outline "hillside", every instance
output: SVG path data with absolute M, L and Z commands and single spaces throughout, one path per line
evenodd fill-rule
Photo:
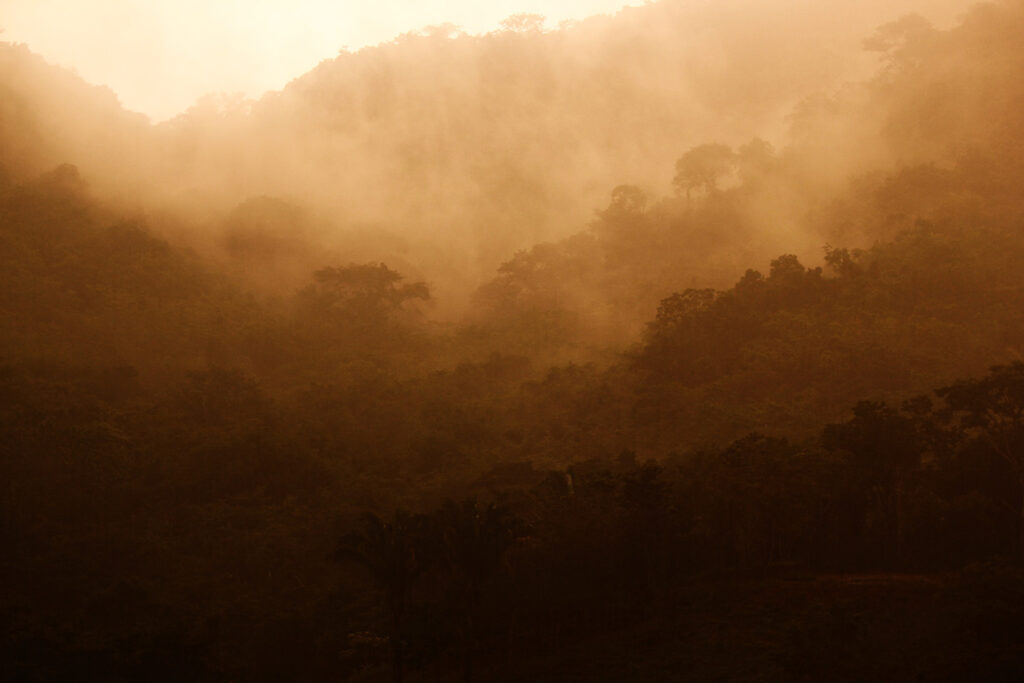
M 1024 592 L 1024 197 L 1024 51 L 1024 2 L 978 5 L 945 29 L 916 16 L 890 17 L 862 32 L 870 72 L 852 80 L 863 53 L 826 60 L 824 46 L 872 18 L 811 17 L 783 31 L 788 3 L 740 18 L 726 4 L 661 2 L 545 32 L 527 16 L 483 37 L 439 27 L 331 60 L 255 103 L 212 99 L 158 127 L 122 110 L 115 97 L 15 46 L 0 47 L 0 370 L 1 669 L 4 680 L 494 680 L 863 679 L 1016 680 L 1024 669 L 1020 600 Z

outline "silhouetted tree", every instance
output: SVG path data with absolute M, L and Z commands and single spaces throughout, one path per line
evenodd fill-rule
M 521 532 L 521 522 L 505 507 L 497 503 L 480 504 L 473 498 L 459 503 L 448 501 L 435 515 L 434 520 L 441 539 L 444 565 L 450 573 L 450 599 L 461 617 L 461 625 L 463 664 L 463 681 L 471 681 L 473 673 L 473 665 L 480 626 L 482 593 L 485 585 L 499 567 L 505 552 L 515 541 Z
M 410 595 L 414 582 L 425 569 L 424 552 L 427 526 L 425 518 L 398 511 L 391 522 L 385 522 L 372 513 L 363 514 L 362 531 L 349 534 L 342 539 L 338 557 L 357 562 L 367 569 L 383 594 L 392 656 L 392 668 L 393 680 L 398 683 L 402 680 L 405 654 L 406 620 L 408 615 Z
M 1024 556 L 1024 362 L 1017 361 L 1011 364 L 993 367 L 988 375 L 980 379 L 964 380 L 935 391 L 959 419 L 961 425 L 977 438 L 983 441 L 1005 462 L 1017 481 L 1020 507 L 1018 551 Z
M 413 348 L 420 337 L 420 311 L 412 304 L 430 299 L 429 289 L 424 282 L 402 283 L 404 277 L 380 262 L 325 268 L 314 272 L 314 281 L 298 293 L 299 329 L 314 334 L 310 342 L 318 347 L 320 357 L 346 360 L 364 356 L 379 357 L 388 353 Z
M 883 403 L 862 401 L 855 406 L 853 419 L 844 423 L 827 425 L 822 434 L 822 443 L 826 449 L 844 451 L 849 454 L 872 499 L 868 508 L 868 514 L 880 514 L 892 528 L 886 534 L 892 537 L 892 558 L 898 561 L 904 559 L 905 529 L 905 501 L 909 480 L 920 464 L 921 446 L 913 421 Z
M 342 267 L 327 267 L 314 272 L 314 282 L 300 293 L 303 302 L 318 314 L 343 318 L 346 324 L 383 324 L 390 321 L 405 302 L 417 299 L 424 300 L 429 299 L 429 290 L 424 283 L 399 284 L 404 277 L 383 264 L 353 264 Z
M 691 191 L 695 188 L 701 188 L 709 195 L 717 189 L 718 180 L 724 175 L 731 171 L 735 162 L 735 156 L 733 152 L 728 146 L 720 144 L 704 144 L 690 150 L 676 161 L 676 174 L 673 180 L 673 185 L 680 191 L 685 191 L 689 201 Z

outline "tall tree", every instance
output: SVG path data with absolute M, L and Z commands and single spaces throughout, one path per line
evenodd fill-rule
M 463 655 L 463 681 L 472 680 L 477 637 L 480 626 L 482 593 L 485 585 L 499 567 L 505 552 L 515 541 L 520 532 L 520 523 L 505 506 L 493 503 L 481 505 L 473 498 L 460 503 L 448 502 L 437 513 L 436 518 L 443 545 L 444 561 L 451 574 L 451 599 L 455 607 L 461 614 L 461 624 Z
M 721 144 L 703 144 L 689 150 L 676 161 L 676 174 L 673 180 L 674 186 L 680 191 L 685 191 L 689 201 L 692 189 L 702 188 L 706 194 L 711 194 L 716 190 L 719 179 L 723 176 L 732 171 L 735 161 L 735 154 L 728 146 Z
M 1024 557 L 1024 362 L 1017 361 L 1011 364 L 993 367 L 988 375 L 979 379 L 964 380 L 935 391 L 943 399 L 962 427 L 989 446 L 1006 463 L 1018 482 L 1020 512 L 1018 552 Z
M 897 561 L 904 559 L 905 539 L 906 494 L 909 483 L 921 460 L 921 444 L 913 421 L 883 403 L 862 401 L 855 406 L 853 419 L 845 423 L 828 425 L 823 432 L 822 441 L 827 449 L 844 451 L 849 454 L 855 469 L 874 498 L 869 504 L 867 515 L 871 517 L 871 507 L 875 507 L 875 513 L 888 520 L 889 529 L 882 532 L 891 538 L 892 558 Z
M 425 570 L 424 553 L 426 521 L 424 517 L 398 511 L 391 522 L 386 522 L 372 513 L 366 513 L 362 518 L 362 531 L 349 534 L 342 539 L 339 556 L 356 562 L 367 569 L 383 594 L 392 658 L 392 679 L 397 683 L 402 682 L 405 653 L 406 622 L 408 614 L 411 589 L 416 579 Z

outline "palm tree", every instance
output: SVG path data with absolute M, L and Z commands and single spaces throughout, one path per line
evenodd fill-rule
M 472 680 L 472 668 L 480 617 L 481 595 L 486 583 L 500 566 L 504 553 L 519 537 L 521 524 L 506 507 L 493 503 L 482 506 L 473 498 L 459 503 L 448 501 L 436 514 L 435 519 L 442 544 L 443 562 L 451 575 L 451 598 L 454 608 L 460 613 L 463 644 L 463 681 Z
M 424 571 L 423 552 L 425 520 L 422 516 L 399 511 L 392 522 L 385 522 L 372 513 L 365 513 L 361 519 L 364 530 L 346 535 L 341 542 L 338 557 L 354 561 L 367 569 L 383 594 L 392 656 L 392 676 L 394 683 L 401 683 L 403 676 L 405 623 L 408 611 L 410 591 L 416 579 Z

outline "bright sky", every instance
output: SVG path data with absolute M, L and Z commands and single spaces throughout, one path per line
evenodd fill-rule
M 156 121 L 174 116 L 207 92 L 241 92 L 254 97 L 270 89 L 277 89 L 343 48 L 353 50 L 389 40 L 402 33 L 432 25 L 452 22 L 471 34 L 491 31 L 510 15 L 525 12 L 545 15 L 551 28 L 561 21 L 617 11 L 630 0 L 0 0 L 0 40 L 24 43 L 52 63 L 74 68 L 87 81 L 112 87 L 127 108 L 143 112 Z

